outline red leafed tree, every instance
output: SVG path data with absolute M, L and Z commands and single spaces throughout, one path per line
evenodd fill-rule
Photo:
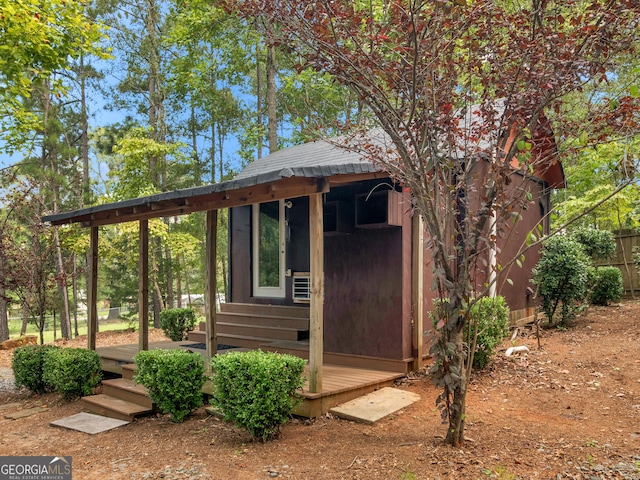
M 431 352 L 435 359 L 434 380 L 444 389 L 438 400 L 449 422 L 446 442 L 456 446 L 464 440 L 465 401 L 474 349 L 464 337 L 464 326 L 471 303 L 487 292 L 478 292 L 478 278 L 492 278 L 489 256 L 497 237 L 491 233 L 490 224 L 510 225 L 529 201 L 525 178 L 539 174 L 556 160 L 558 150 L 549 135 L 552 120 L 557 142 L 580 134 L 581 123 L 564 118 L 564 101 L 575 91 L 592 90 L 591 101 L 583 106 L 590 123 L 599 122 L 590 132 L 598 132 L 600 142 L 615 134 L 619 124 L 636 133 L 638 102 L 631 89 L 613 103 L 597 93 L 600 86 L 616 74 L 617 66 L 637 52 L 640 3 L 634 0 L 385 0 L 227 0 L 227 8 L 247 18 L 260 16 L 279 28 L 271 37 L 278 46 L 297 52 L 301 66 L 331 73 L 337 82 L 349 86 L 372 113 L 373 124 L 382 128 L 386 142 L 359 142 L 372 158 L 413 193 L 415 210 L 424 218 L 434 265 L 435 287 L 448 302 L 438 328 L 439 339 Z

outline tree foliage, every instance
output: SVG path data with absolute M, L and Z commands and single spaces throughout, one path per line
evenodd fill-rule
M 54 72 L 68 67 L 70 59 L 75 59 L 84 54 L 107 55 L 98 47 L 99 43 L 104 37 L 104 30 L 102 26 L 89 20 L 85 13 L 85 5 L 81 2 L 69 2 L 62 0 L 0 0 L 0 124 L 2 133 L 1 138 L 10 149 L 18 146 L 25 136 L 37 123 L 37 117 L 33 112 L 25 108 L 23 101 L 33 95 L 33 85 L 50 78 Z M 64 83 L 54 82 L 51 87 L 59 95 L 65 92 Z

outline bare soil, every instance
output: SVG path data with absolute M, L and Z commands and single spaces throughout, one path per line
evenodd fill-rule
M 261 479 L 278 477 L 296 479 L 584 479 L 640 479 L 640 301 L 627 301 L 610 307 L 593 307 L 577 318 L 568 330 L 542 330 L 539 350 L 534 330 L 524 330 L 513 343 L 528 346 L 530 353 L 506 358 L 504 352 L 513 342 L 506 340 L 488 370 L 475 374 L 467 400 L 467 442 L 458 449 L 442 444 L 445 429 L 434 403 L 437 393 L 426 375 L 414 375 L 399 382 L 397 387 L 418 393 L 422 400 L 372 425 L 359 424 L 329 415 L 312 421 L 294 418 L 282 428 L 280 437 L 267 443 L 253 443 L 245 432 L 199 410 L 182 424 L 172 423 L 167 416 L 152 416 L 95 436 L 51 426 L 48 422 L 81 412 L 80 402 L 64 403 L 56 393 L 36 397 L 26 393 L 0 393 L 0 405 L 18 404 L 0 411 L 0 415 L 35 406 L 49 407 L 45 412 L 18 420 L 0 419 L 0 455 L 72 455 L 74 479 L 188 479 Z M 99 333 L 98 345 L 137 342 L 136 333 Z M 0 352 L 0 369 L 10 368 L 11 352 Z M 85 346 L 83 338 L 66 343 L 71 346 Z M 151 332 L 152 340 L 161 339 L 161 332 Z

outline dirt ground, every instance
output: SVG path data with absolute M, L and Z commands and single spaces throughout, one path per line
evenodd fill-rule
M 640 301 L 627 301 L 611 307 L 592 307 L 567 330 L 541 331 L 542 348 L 538 350 L 535 332 L 523 331 L 512 344 L 529 346 L 530 352 L 522 356 L 504 357 L 504 352 L 513 342 L 506 339 L 490 368 L 473 378 L 467 404 L 467 440 L 462 448 L 451 448 L 441 443 L 445 430 L 434 404 L 437 394 L 428 377 L 419 375 L 402 380 L 396 387 L 418 393 L 422 400 L 371 426 L 327 416 L 315 420 L 293 419 L 283 427 L 279 438 L 267 443 L 252 443 L 246 433 L 200 410 L 182 424 L 172 423 L 167 416 L 152 416 L 101 434 L 91 435 L 51 426 L 50 422 L 82 411 L 79 402 L 63 403 L 55 393 L 39 397 L 23 393 L 0 393 L 0 405 L 19 404 L 0 412 L 0 455 L 72 455 L 74 479 L 259 479 L 280 477 L 294 479 L 593 479 L 608 478 L 640 479 Z M 137 342 L 137 334 L 99 333 L 98 345 Z M 47 406 L 48 411 L 15 421 L 3 418 L 5 413 L 35 406 Z M 0 369 L 10 367 L 11 352 L 0 352 Z M 68 344 L 84 346 L 83 338 Z M 159 339 L 160 332 L 151 332 L 152 340 Z

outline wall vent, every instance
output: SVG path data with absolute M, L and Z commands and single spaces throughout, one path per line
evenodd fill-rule
M 311 285 L 309 272 L 295 272 L 293 275 L 293 303 L 310 303 L 310 289 Z

